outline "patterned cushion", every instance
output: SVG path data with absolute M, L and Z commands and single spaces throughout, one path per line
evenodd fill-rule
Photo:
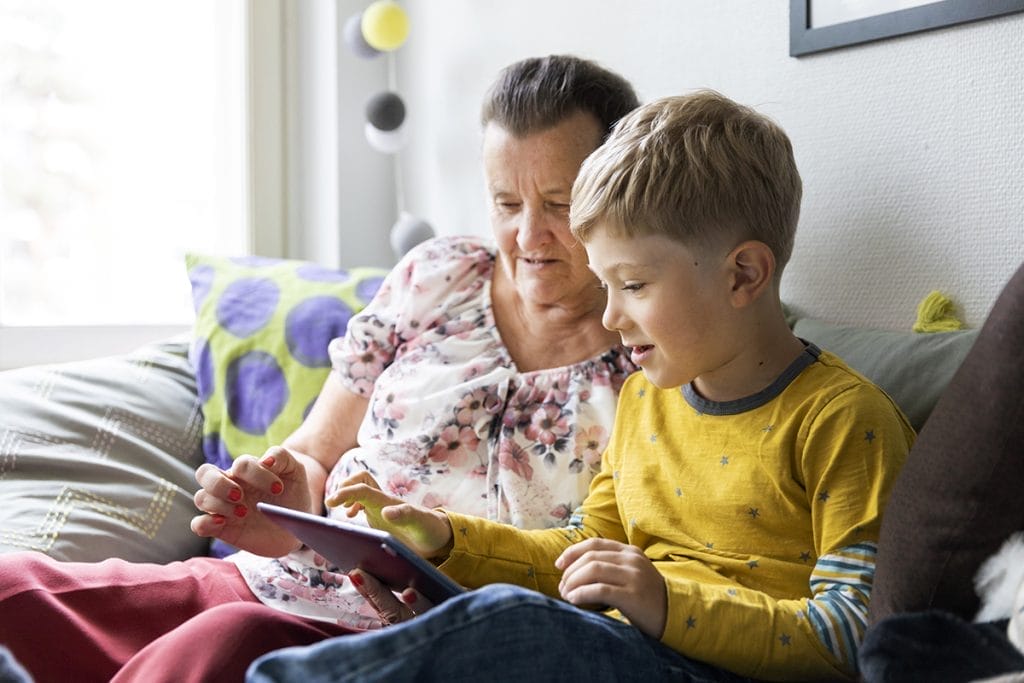
M 201 464 L 201 415 L 192 368 L 187 358 L 188 338 L 147 346 L 134 353 L 94 360 L 18 369 L 0 373 L 0 545 L 0 552 L 36 550 L 65 561 L 96 561 L 115 556 L 133 561 L 163 563 L 205 553 L 209 542 L 190 532 L 189 521 L 194 516 L 195 468 Z
M 207 461 L 226 468 L 241 453 L 260 455 L 268 446 L 279 443 L 299 425 L 308 412 L 331 368 L 327 348 L 330 340 L 344 334 L 350 317 L 368 304 L 388 271 L 374 267 L 333 271 L 308 262 L 255 257 L 228 258 L 189 254 L 186 258 L 196 317 L 191 354 L 204 416 L 203 449 Z

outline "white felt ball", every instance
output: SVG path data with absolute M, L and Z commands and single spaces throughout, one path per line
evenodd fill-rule
M 434 236 L 434 230 L 426 221 L 411 214 L 403 211 L 393 226 L 390 233 L 390 244 L 397 258 L 401 257 L 418 244 Z
M 367 122 L 364 126 L 364 134 L 369 144 L 375 149 L 380 152 L 388 154 L 394 154 L 404 147 L 407 141 L 406 126 L 403 125 L 392 131 L 383 131 L 375 127 L 371 123 Z

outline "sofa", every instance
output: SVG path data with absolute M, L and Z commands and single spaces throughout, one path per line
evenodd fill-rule
M 63 560 L 93 561 L 109 557 L 163 563 L 203 554 L 221 555 L 232 550 L 193 535 L 188 524 L 193 515 L 194 470 L 204 461 L 224 465 L 240 453 L 258 453 L 280 440 L 301 422 L 329 371 L 326 341 L 344 332 L 348 319 L 371 299 L 386 272 L 378 268 L 330 270 L 299 261 L 251 258 L 231 259 L 192 254 L 186 263 L 196 314 L 193 331 L 114 357 L 0 371 L 0 553 L 33 549 Z M 795 334 L 833 352 L 887 390 L 918 430 L 976 339 L 976 329 L 926 333 L 907 331 L 844 326 L 805 316 L 795 306 L 788 310 Z

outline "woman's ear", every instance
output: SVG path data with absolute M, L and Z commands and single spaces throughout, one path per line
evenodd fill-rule
M 731 281 L 731 300 L 734 307 L 741 308 L 749 305 L 758 299 L 774 283 L 775 265 L 775 258 L 771 248 L 763 242 L 755 240 L 748 240 L 736 246 L 727 258 Z

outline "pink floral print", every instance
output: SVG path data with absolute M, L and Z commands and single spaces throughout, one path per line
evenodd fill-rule
M 341 381 L 350 389 L 370 398 L 369 409 L 358 434 L 358 447 L 345 454 L 328 477 L 328 492 L 348 475 L 366 469 L 390 493 L 414 503 L 479 515 L 533 529 L 563 525 L 584 498 L 606 444 L 622 382 L 635 368 L 620 346 L 570 366 L 532 372 L 519 372 L 498 332 L 491 312 L 490 283 L 495 265 L 494 251 L 475 238 L 440 238 L 419 245 L 393 270 L 370 305 L 350 321 L 346 336 L 332 341 L 329 349 L 335 371 L 329 381 Z M 358 628 L 372 627 L 372 613 L 345 579 L 306 550 L 275 561 L 240 553 L 232 557 L 262 601 L 298 615 L 334 620 Z

